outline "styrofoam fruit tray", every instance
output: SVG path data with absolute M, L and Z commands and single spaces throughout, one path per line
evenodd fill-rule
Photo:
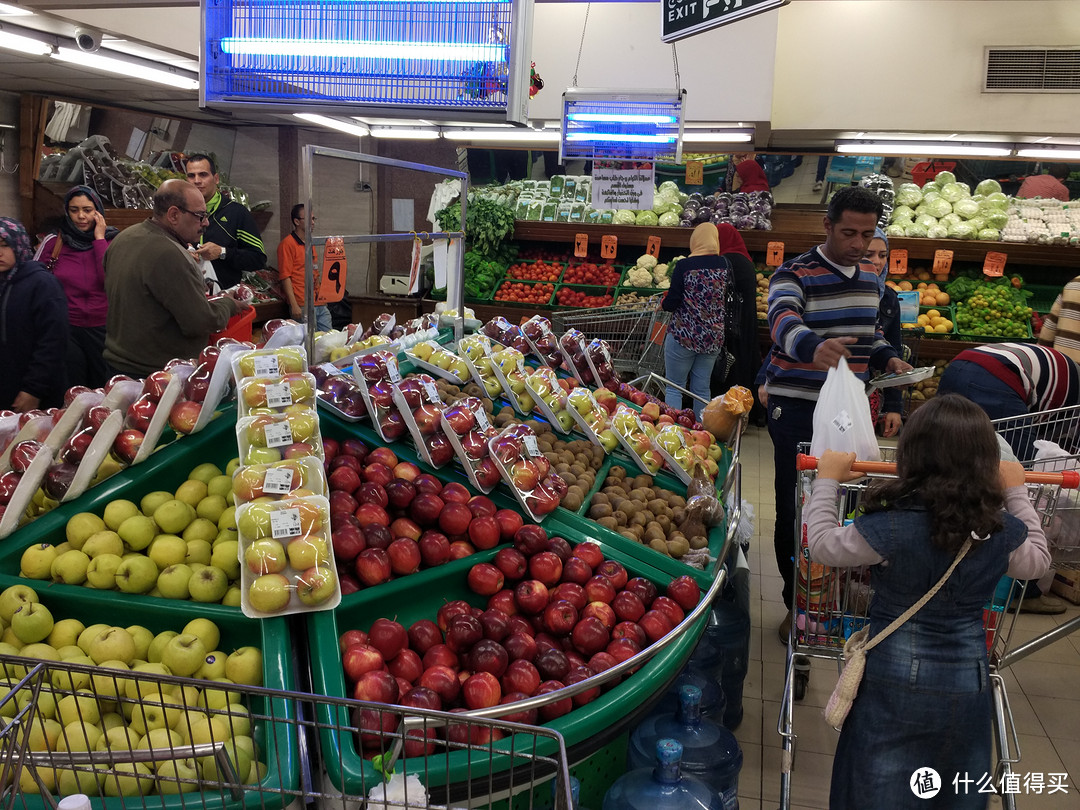
M 313 409 L 304 409 L 284 414 L 261 414 L 242 418 L 237 421 L 236 432 L 241 465 L 273 463 L 288 458 L 301 458 L 305 456 L 315 456 L 321 460 L 325 459 L 317 412 Z
M 490 457 L 486 439 L 498 434 L 493 427 L 480 399 L 475 397 L 468 397 L 459 400 L 446 408 L 441 415 L 441 423 L 443 431 L 454 450 L 459 462 L 468 475 L 470 481 L 477 489 L 486 494 L 492 491 L 498 483 L 498 479 L 489 484 L 484 484 L 478 477 L 477 473 L 483 461 Z M 447 411 L 458 407 L 466 408 L 472 413 L 475 421 L 469 432 L 480 432 L 483 443 L 483 455 L 475 459 L 466 451 L 459 435 L 454 429 L 447 418 Z
M 233 475 L 233 489 L 237 507 L 257 498 L 267 497 L 277 500 L 311 494 L 328 497 L 328 488 L 324 466 L 316 457 L 309 456 L 264 464 L 256 464 L 237 468 Z

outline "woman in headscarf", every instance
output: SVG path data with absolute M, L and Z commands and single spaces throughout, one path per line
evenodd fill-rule
M 903 356 L 899 300 L 894 290 L 885 283 L 887 277 L 889 248 L 887 238 L 880 226 L 876 231 L 868 247 L 866 257 L 874 266 L 877 271 L 880 297 L 879 314 L 879 324 L 887 341 Z M 880 414 L 882 421 L 882 432 L 884 437 L 888 438 L 897 434 L 902 423 L 902 396 L 900 387 L 882 388 L 880 395 L 875 392 L 871 396 L 871 412 L 876 422 Z
M 726 293 L 731 271 L 727 260 L 720 256 L 718 229 L 711 223 L 702 223 L 695 228 L 690 237 L 690 256 L 676 262 L 670 288 L 663 302 L 663 308 L 673 313 L 665 339 L 665 375 L 672 383 L 688 389 L 705 402 L 694 400 L 693 411 L 699 417 L 704 404 L 711 399 L 710 382 L 712 370 L 718 356 L 724 346 Z M 682 409 L 683 394 L 675 388 L 668 386 L 665 399 L 669 406 Z
M 769 191 L 770 187 L 763 168 L 757 163 L 752 154 L 734 155 L 735 169 L 735 174 L 732 180 L 732 191 L 748 193 L 759 191 Z
M 69 320 L 71 325 L 67 357 L 68 378 L 71 385 L 83 385 L 94 388 L 103 386 L 109 375 L 103 355 L 108 305 L 104 285 L 104 254 L 117 229 L 106 224 L 103 206 L 97 192 L 86 186 L 75 186 L 65 196 L 65 216 L 57 233 L 45 237 L 34 258 L 52 271 L 63 287 L 68 303 Z
M 65 361 L 68 338 L 67 306 L 63 288 L 41 263 L 33 261 L 29 238 L 23 226 L 14 219 L 0 217 L 0 409 L 9 409 L 21 412 L 60 405 L 67 386 Z
M 754 379 L 762 361 L 757 333 L 756 293 L 756 270 L 740 233 L 730 224 L 722 223 L 717 225 L 720 255 L 727 261 L 731 269 L 731 277 L 738 309 L 727 313 L 725 345 L 735 361 L 729 370 L 719 368 L 719 362 L 713 373 L 713 395 L 721 394 L 733 385 L 741 385 L 753 390 Z

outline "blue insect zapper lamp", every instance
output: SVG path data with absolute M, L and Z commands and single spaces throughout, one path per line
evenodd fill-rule
M 570 88 L 564 92 L 560 154 L 560 162 L 570 159 L 616 158 L 627 161 L 654 161 L 681 163 L 685 91 L 642 90 L 636 91 Z

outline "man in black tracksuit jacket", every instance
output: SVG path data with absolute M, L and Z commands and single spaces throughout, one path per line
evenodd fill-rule
M 199 189 L 205 199 L 208 221 L 196 254 L 198 258 L 211 260 L 221 289 L 227 289 L 240 283 L 242 272 L 264 269 L 266 262 L 265 250 L 252 214 L 245 206 L 222 195 L 218 188 L 220 179 L 212 158 L 201 153 L 188 157 L 186 167 L 187 179 Z M 188 212 L 195 215 L 202 212 Z

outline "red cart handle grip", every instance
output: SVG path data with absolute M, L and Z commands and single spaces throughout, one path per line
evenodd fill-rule
M 1080 488 L 1080 471 L 1074 470 L 1051 472 L 1025 471 L 1025 483 L 1059 486 L 1065 489 L 1075 489 Z M 884 474 L 895 474 L 896 470 L 895 462 L 855 461 L 851 466 L 852 471 L 858 472 Z M 818 458 L 804 454 L 798 454 L 796 461 L 796 467 L 798 471 L 816 470 L 818 465 Z

